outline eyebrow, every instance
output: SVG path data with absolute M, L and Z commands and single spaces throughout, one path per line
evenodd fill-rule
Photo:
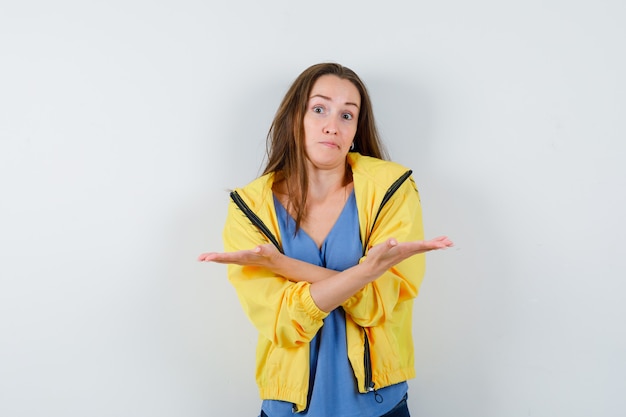
M 312 99 L 318 97 L 324 99 L 328 101 L 332 101 L 332 99 L 331 98 L 320 94 L 317 94 L 312 96 L 308 99 Z M 355 106 L 358 110 L 359 108 L 359 106 L 355 103 L 351 102 L 347 102 L 344 104 Z

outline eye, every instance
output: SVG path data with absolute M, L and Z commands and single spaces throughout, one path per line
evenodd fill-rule
M 314 106 L 312 109 L 313 112 L 316 113 L 320 114 L 324 112 L 324 110 L 322 106 Z
M 351 120 L 353 119 L 353 115 L 349 113 L 344 113 L 342 116 L 343 119 L 347 120 Z

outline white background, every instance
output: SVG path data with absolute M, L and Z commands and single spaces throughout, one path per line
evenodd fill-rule
M 268 124 L 289 84 L 306 66 L 332 60 L 353 68 L 369 85 L 381 131 L 394 160 L 412 168 L 421 193 L 427 236 L 447 234 L 456 241 L 455 249 L 428 255 L 427 273 L 415 310 L 417 378 L 410 382 L 410 407 L 415 417 L 622 416 L 626 408 L 625 259 L 624 251 L 626 104 L 626 3 L 620 0 L 440 1 L 151 1 L 1 1 L 0 18 L 0 414 L 4 417 L 195 416 L 256 416 L 260 406 L 254 381 L 255 331 L 243 314 L 222 266 L 196 263 L 199 252 L 221 249 L 221 232 L 230 188 L 244 185 L 260 173 Z

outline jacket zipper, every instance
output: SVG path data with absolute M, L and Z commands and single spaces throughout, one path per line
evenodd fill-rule
M 373 222 L 369 233 L 363 246 L 363 255 L 365 256 L 370 237 L 374 229 L 377 220 L 382 210 L 387 203 L 404 182 L 411 176 L 413 170 L 408 170 L 393 183 L 386 192 L 379 207 Z M 375 384 L 373 381 L 369 339 L 365 328 L 363 328 L 364 338 L 364 357 L 365 379 L 365 388 L 366 392 L 370 392 L 375 391 Z M 375 393 L 375 400 L 378 402 L 382 402 L 383 398 L 380 394 Z
M 376 222 L 382 210 L 387 203 L 399 188 L 412 174 L 412 170 L 408 170 L 393 183 L 386 192 L 381 202 L 369 233 L 367 236 L 363 246 L 363 255 L 365 255 L 367 250 L 367 246 L 369 242 L 370 237 L 376 224 Z
M 284 255 L 284 251 L 276 238 L 262 221 L 249 207 L 236 191 L 230 193 L 231 199 L 244 214 L 276 247 Z M 408 170 L 393 183 L 388 189 L 383 197 L 373 222 L 369 233 L 363 246 L 363 255 L 365 255 L 367 250 L 367 246 L 377 220 L 384 207 L 391 198 L 400 187 L 412 174 L 412 170 Z M 365 388 L 366 392 L 370 392 L 375 391 L 375 384 L 372 378 L 372 369 L 369 340 L 365 328 L 363 328 L 364 336 L 364 359 L 365 381 Z M 376 393 L 375 398 L 377 402 L 382 402 L 382 396 Z
M 230 194 L 231 199 L 237 206 L 245 215 L 274 245 L 280 252 L 284 254 L 284 252 L 281 246 L 276 238 L 263 222 L 249 207 L 236 191 L 232 191 Z
M 365 379 L 365 390 L 368 392 L 374 391 L 374 387 L 375 385 L 372 380 L 372 371 L 370 351 L 369 341 L 368 338 L 367 333 L 364 328 L 364 357 Z

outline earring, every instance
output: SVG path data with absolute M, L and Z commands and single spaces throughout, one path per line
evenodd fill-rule
M 355 147 L 355 142 L 353 141 L 350 147 L 350 151 L 354 151 Z

